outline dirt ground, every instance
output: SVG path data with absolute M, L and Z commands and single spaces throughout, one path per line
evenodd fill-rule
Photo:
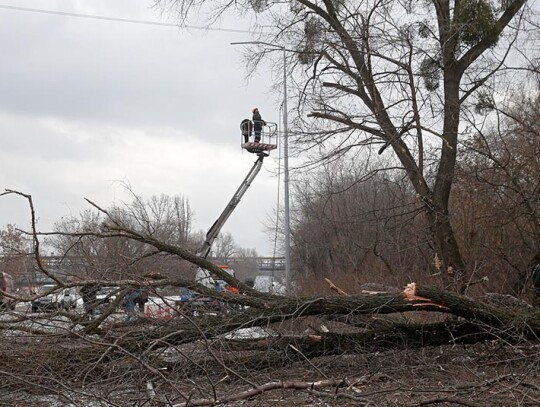
M 229 403 L 228 406 L 296 406 L 494 406 L 540 406 L 540 343 L 529 343 L 521 345 L 512 345 L 492 341 L 487 343 L 387 351 L 362 355 L 349 355 L 317 358 L 307 362 L 299 362 L 283 369 L 269 369 L 249 374 L 249 381 L 260 385 L 277 381 L 315 381 L 327 379 L 344 379 L 348 384 L 341 387 L 327 387 L 323 389 L 301 390 L 282 389 L 265 392 L 253 398 Z M 247 390 L 251 387 L 238 378 L 226 383 L 226 390 L 221 395 L 233 395 Z
M 515 345 L 492 341 L 487 343 L 385 351 L 367 354 L 320 357 L 307 361 L 294 363 L 284 368 L 240 369 L 226 373 L 226 369 L 206 370 L 204 374 L 190 376 L 176 382 L 175 391 L 156 386 L 156 394 L 169 393 L 166 404 L 140 397 L 146 391 L 142 388 L 131 393 L 124 388 L 122 397 L 116 397 L 110 392 L 107 397 L 85 401 L 81 397 L 78 402 L 67 402 L 52 395 L 29 395 L 10 400 L 5 393 L 0 399 L 0 406 L 28 407 L 101 406 L 140 406 L 159 407 L 185 405 L 187 395 L 193 405 L 270 407 L 347 406 L 407 406 L 493 406 L 540 406 L 540 342 Z M 291 385 L 331 379 L 342 380 L 347 384 L 320 388 L 289 389 L 283 388 L 266 391 L 249 398 L 212 404 L 198 404 L 213 394 L 221 401 L 242 396 L 242 392 L 270 383 L 285 382 Z M 88 387 L 81 393 L 96 391 Z
M 503 406 L 540 406 L 540 344 L 509 345 L 496 341 L 472 345 L 446 346 L 416 349 L 397 350 L 363 355 L 348 355 L 318 358 L 307 362 L 299 362 L 285 368 L 246 372 L 245 380 L 258 385 L 290 381 L 291 386 L 299 382 L 310 382 L 328 379 L 344 380 L 344 385 L 313 389 L 278 389 L 264 392 L 253 397 L 223 404 L 229 406 L 296 406 Z M 216 388 L 221 399 L 238 395 L 253 388 L 238 377 L 227 381 Z M 192 399 L 195 403 L 198 398 L 195 394 Z
M 348 406 L 414 407 L 419 406 L 540 406 L 540 340 L 512 344 L 499 339 L 470 345 L 447 345 L 434 347 L 404 348 L 373 352 L 358 348 L 354 354 L 325 356 L 310 359 L 298 357 L 299 353 L 291 348 L 291 354 L 296 356 L 296 360 L 277 367 L 269 350 L 246 351 L 245 346 L 232 351 L 225 338 L 160 348 L 140 358 L 131 354 L 116 356 L 107 362 L 102 351 L 84 354 L 92 338 L 77 339 L 53 336 L 39 338 L 39 348 L 31 337 L 26 338 L 27 348 L 21 336 L 15 342 L 6 336 L 0 355 L 0 406 L 29 407 L 78 407 L 141 406 L 154 407 L 212 405 L 267 407 Z M 319 320 L 304 320 L 301 325 L 298 321 L 290 326 L 280 325 L 286 332 L 306 334 L 306 329 Z M 339 325 L 326 323 L 327 328 L 337 329 Z M 150 397 L 149 384 L 154 395 Z

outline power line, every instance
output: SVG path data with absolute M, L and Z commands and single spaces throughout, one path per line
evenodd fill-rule
M 154 21 L 146 20 L 129 19 L 123 18 L 94 15 L 79 13 L 40 9 L 6 5 L 0 4 L 0 9 L 5 9 L 19 11 L 45 14 L 70 17 L 85 18 L 98 20 L 137 24 L 150 25 L 168 27 L 183 28 L 210 31 L 216 31 L 238 33 L 259 34 L 260 32 L 245 30 L 225 28 L 219 28 L 199 26 L 189 25 L 184 25 Z M 530 49 L 534 51 L 538 49 Z
M 99 20 L 137 24 L 151 25 L 158 26 L 171 27 L 193 29 L 209 31 L 217 31 L 237 33 L 244 33 L 255 34 L 256 32 L 248 30 L 221 28 L 206 27 L 189 25 L 183 25 L 168 23 L 146 20 L 129 19 L 123 18 L 102 16 L 60 11 L 31 8 L 5 5 L 0 4 L 0 9 L 6 9 L 18 11 L 37 13 L 62 16 L 84 18 Z

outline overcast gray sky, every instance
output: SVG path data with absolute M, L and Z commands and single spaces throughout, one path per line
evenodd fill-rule
M 255 156 L 241 150 L 238 126 L 241 119 L 251 116 L 251 107 L 258 106 L 267 121 L 278 122 L 280 97 L 271 89 L 272 73 L 263 70 L 246 82 L 241 47 L 231 47 L 230 42 L 252 40 L 250 34 L 225 31 L 208 31 L 48 14 L 2 8 L 12 6 L 127 19 L 173 23 L 173 19 L 151 8 L 151 0 L 0 0 L 0 128 L 2 143 L 0 147 L 0 189 L 13 189 L 32 195 L 39 220 L 38 230 L 50 231 L 54 222 L 65 216 L 76 216 L 88 207 L 85 197 L 104 207 L 130 199 L 122 185 L 128 182 L 135 193 L 147 198 L 163 193 L 172 196 L 180 194 L 188 198 L 195 213 L 194 229 L 206 231 L 221 212 L 255 160 Z M 273 243 L 264 232 L 264 224 L 277 204 L 279 179 L 275 176 L 279 153 L 274 152 L 224 228 L 242 247 L 255 248 L 262 255 L 272 255 Z M 26 229 L 29 224 L 29 213 L 25 200 L 10 196 L 0 198 L 0 228 L 10 223 Z M 249 22 L 231 17 L 219 23 L 215 28 L 249 29 Z

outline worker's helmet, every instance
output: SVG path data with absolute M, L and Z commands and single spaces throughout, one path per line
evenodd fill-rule
M 252 111 L 253 113 L 259 110 L 258 109 L 257 107 L 256 107 L 255 108 L 254 107 Z

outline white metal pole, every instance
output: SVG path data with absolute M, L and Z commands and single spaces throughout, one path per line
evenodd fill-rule
M 290 247 L 290 230 L 289 185 L 288 149 L 288 118 L 287 95 L 287 80 L 286 57 L 286 49 L 282 46 L 283 54 L 283 90 L 284 94 L 283 109 L 283 128 L 284 138 L 283 143 L 284 165 L 284 191 L 285 231 L 285 266 L 286 288 L 287 295 L 291 292 L 291 270 Z

